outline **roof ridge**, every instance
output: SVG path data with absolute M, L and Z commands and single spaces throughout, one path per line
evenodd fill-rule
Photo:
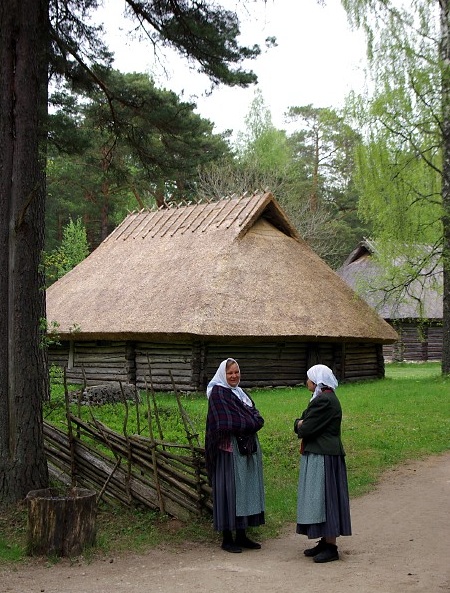
M 111 234 L 107 239 L 118 240 L 126 240 L 130 238 L 139 238 L 144 239 L 149 235 L 153 238 L 157 236 L 162 237 L 167 235 L 171 237 L 178 233 L 184 234 L 189 228 L 193 232 L 199 232 L 204 233 L 212 229 L 218 229 L 222 226 L 228 229 L 235 225 L 242 230 L 248 223 L 249 219 L 253 217 L 260 209 L 262 202 L 267 201 L 268 193 L 255 193 L 255 194 L 238 196 L 234 194 L 214 201 L 201 199 L 194 203 L 190 202 L 185 204 L 173 204 L 166 208 L 162 207 L 156 208 L 145 208 L 137 212 L 132 212 L 124 220 Z

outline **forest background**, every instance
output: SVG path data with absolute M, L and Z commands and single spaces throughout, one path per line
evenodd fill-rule
M 157 89 L 149 75 L 139 73 L 123 74 L 112 70 L 110 83 L 123 93 L 139 93 L 148 96 L 151 107 L 132 114 L 125 111 L 116 115 L 123 120 L 126 133 L 118 137 L 103 126 L 102 118 L 107 116 L 108 104 L 100 95 L 86 96 L 82 102 L 65 89 L 51 96 L 54 109 L 51 118 L 54 137 L 64 141 L 50 147 L 47 171 L 48 188 L 46 228 L 47 282 L 51 282 L 65 273 L 101 242 L 125 217 L 129 211 L 144 208 L 154 208 L 200 200 L 214 200 L 260 190 L 271 191 L 306 241 L 335 269 L 364 237 L 370 235 L 370 224 L 358 217 L 358 194 L 355 184 L 356 167 L 355 151 L 362 138 L 346 121 L 343 113 L 332 108 L 316 108 L 312 105 L 292 107 L 286 115 L 288 121 L 297 123 L 297 130 L 291 133 L 275 128 L 261 92 L 257 90 L 245 126 L 233 144 L 225 134 L 214 134 L 212 123 L 195 113 L 193 104 L 183 103 L 173 92 Z M 155 98 L 159 108 L 154 110 Z

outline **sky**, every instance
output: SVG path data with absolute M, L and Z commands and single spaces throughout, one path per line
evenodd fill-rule
M 245 129 L 245 117 L 248 113 L 257 87 L 261 90 L 265 105 L 271 112 L 273 124 L 279 128 L 286 128 L 284 114 L 289 107 L 311 104 L 315 107 L 340 107 L 351 90 L 360 91 L 364 86 L 365 44 L 363 33 L 350 30 L 345 12 L 339 0 L 327 0 L 326 5 L 319 5 L 317 0 L 266 0 L 249 0 L 245 2 L 234 0 L 221 0 L 220 4 L 239 13 L 241 24 L 240 43 L 251 46 L 256 43 L 262 48 L 262 54 L 255 60 L 248 61 L 244 66 L 253 70 L 258 75 L 258 85 L 246 88 L 218 86 L 209 94 L 210 84 L 207 77 L 190 70 L 185 60 L 176 54 L 165 51 L 164 55 L 156 56 L 150 42 L 130 33 L 134 26 L 132 21 L 124 17 L 125 0 L 108 0 L 106 9 L 96 16 L 106 25 L 105 42 L 115 54 L 114 67 L 123 72 L 149 72 L 159 87 L 173 90 L 185 100 L 197 103 L 197 112 L 214 123 L 216 133 L 231 129 L 236 133 Z M 266 50 L 264 42 L 269 35 L 277 38 L 277 47 Z

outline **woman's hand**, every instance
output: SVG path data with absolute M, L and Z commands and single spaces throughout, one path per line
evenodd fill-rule
M 298 433 L 298 431 L 301 426 L 303 422 L 304 421 L 300 419 L 296 419 L 294 425 L 294 432 Z

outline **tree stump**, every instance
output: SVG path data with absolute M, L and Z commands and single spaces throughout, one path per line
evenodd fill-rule
M 27 550 L 28 555 L 67 556 L 75 556 L 81 554 L 84 548 L 94 545 L 96 537 L 96 493 L 91 490 L 79 488 L 72 488 L 63 493 L 54 488 L 30 491 L 26 497 L 28 512 Z

